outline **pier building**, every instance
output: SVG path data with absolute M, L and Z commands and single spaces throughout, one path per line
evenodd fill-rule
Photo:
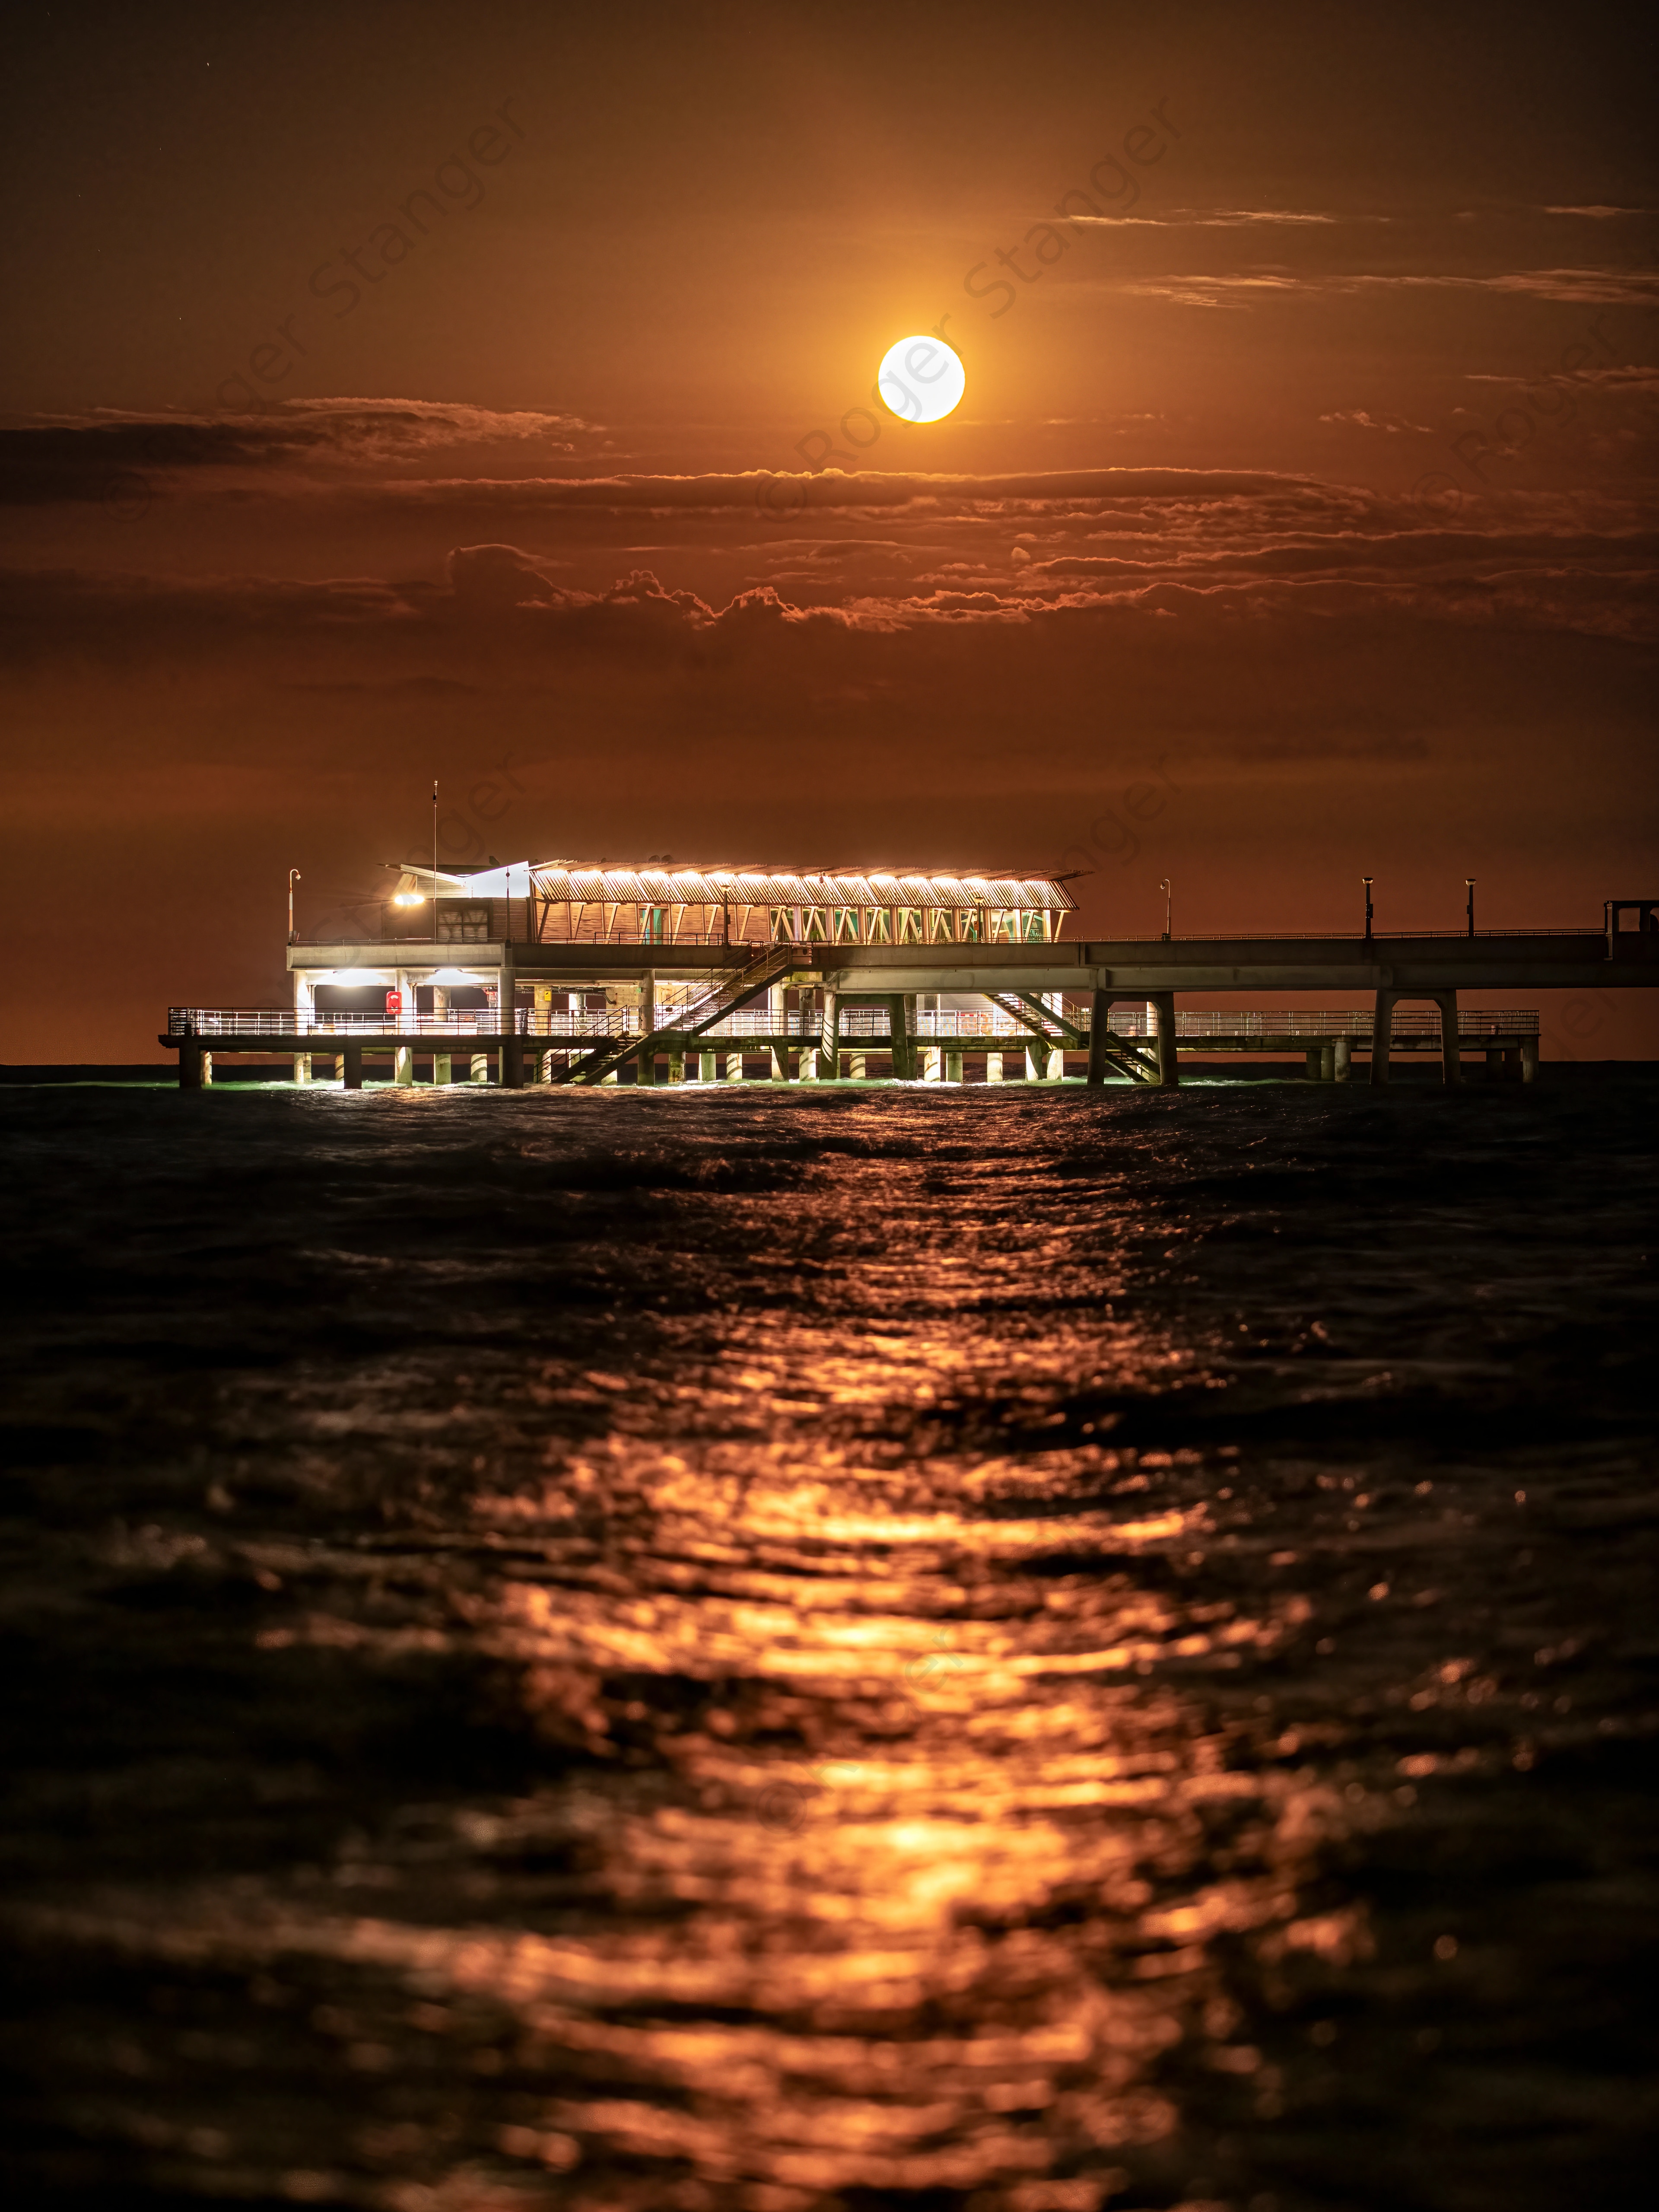
M 296 1082 L 332 1078 L 359 1088 L 371 1066 L 394 1081 L 580 1084 L 845 1079 L 1134 1082 L 1175 1086 L 1182 1054 L 1304 1054 L 1310 1079 L 1345 1082 L 1360 1058 L 1372 1083 L 1386 1082 L 1395 1055 L 1435 1053 L 1448 1084 L 1462 1081 L 1465 1056 L 1480 1058 L 1487 1074 L 1532 1080 L 1539 1061 L 1537 1010 L 1459 1007 L 1458 993 L 1648 987 L 1659 983 L 1659 900 L 1608 900 L 1599 927 L 1327 935 L 1085 939 L 1066 935 L 1076 910 L 1066 878 L 1017 872 L 677 866 L 665 854 L 639 862 L 526 861 L 472 870 L 392 863 L 374 921 L 346 939 L 289 939 L 289 1007 L 172 1007 L 162 1042 L 177 1051 L 182 1087 L 210 1082 L 215 1056 L 290 1057 Z M 1180 1010 L 1182 993 L 1253 1000 L 1293 991 L 1361 1001 L 1319 1010 Z

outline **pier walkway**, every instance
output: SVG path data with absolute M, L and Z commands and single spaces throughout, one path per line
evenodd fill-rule
M 1394 1055 L 1438 1052 L 1447 1082 L 1460 1082 L 1464 1054 L 1483 1054 L 1489 1072 L 1530 1080 L 1539 1063 L 1536 1010 L 1460 1008 L 1457 994 L 1650 988 L 1659 983 L 1659 902 L 1608 902 L 1604 928 L 1376 934 L 931 943 L 665 942 L 650 934 L 456 944 L 410 937 L 289 943 L 294 1008 L 173 1008 L 162 1042 L 178 1052 L 182 1087 L 210 1080 L 216 1055 L 290 1056 L 301 1082 L 326 1058 L 347 1087 L 361 1085 L 366 1060 L 389 1062 L 392 1080 L 461 1079 L 613 1083 L 630 1062 L 636 1081 L 734 1079 L 755 1072 L 785 1079 L 999 1080 L 1022 1060 L 1027 1079 L 1177 1083 L 1182 1055 L 1303 1054 L 1311 1079 L 1346 1080 L 1356 1055 L 1367 1059 L 1370 1082 L 1386 1082 Z M 1328 992 L 1337 1010 L 1176 1011 L 1177 993 L 1261 997 Z M 324 1007 L 318 996 L 385 986 L 385 1012 Z

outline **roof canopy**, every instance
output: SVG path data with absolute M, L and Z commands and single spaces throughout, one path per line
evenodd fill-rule
M 964 909 L 982 908 L 1064 912 L 1075 905 L 1062 884 L 1042 876 L 958 874 L 946 872 L 775 872 L 745 866 L 704 868 L 551 862 L 531 866 L 536 896 L 556 903 L 613 902 L 662 905 Z M 469 888 L 482 889 L 481 878 L 474 878 Z

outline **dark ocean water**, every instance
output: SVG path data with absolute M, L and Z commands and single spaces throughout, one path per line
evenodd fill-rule
M 346 2205 L 417 2212 L 1231 2208 L 1504 2212 L 1644 2199 L 1655 2114 L 1655 1103 L 1650 1076 L 1549 1081 L 1528 1089 L 1191 1085 L 1179 1093 L 744 1088 L 665 1092 L 7 1090 L 5 1211 L 6 2159 L 11 2203 Z

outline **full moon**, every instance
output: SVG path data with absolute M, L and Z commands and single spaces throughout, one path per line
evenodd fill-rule
M 923 423 L 939 421 L 951 412 L 962 400 L 965 388 L 965 371 L 962 361 L 951 346 L 940 339 L 927 336 L 913 336 L 899 340 L 883 357 L 876 385 L 884 404 L 903 421 Z

